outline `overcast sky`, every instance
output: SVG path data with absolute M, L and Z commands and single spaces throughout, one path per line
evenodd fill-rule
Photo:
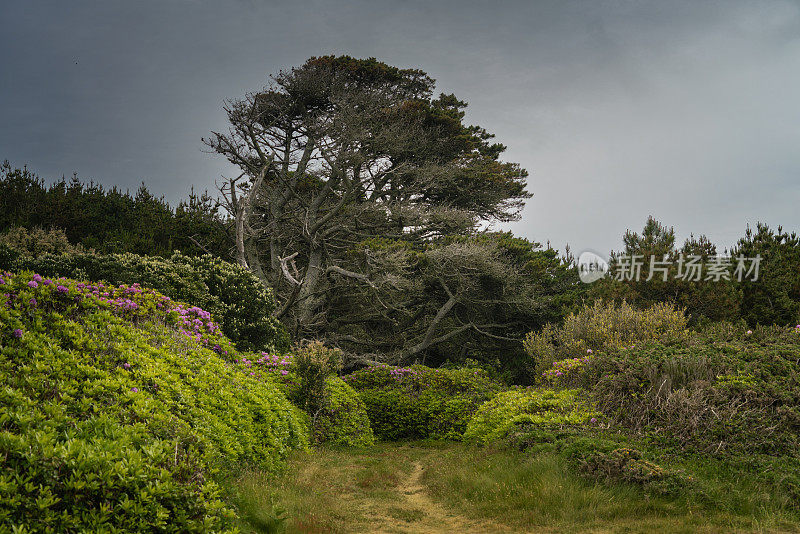
M 761 221 L 800 231 L 800 4 L 796 1 L 557 1 L 549 2 L 255 2 L 160 1 L 156 2 L 3 2 L 0 11 L 0 159 L 27 166 L 49 181 L 76 171 L 81 178 L 133 190 L 141 183 L 175 203 L 192 187 L 213 189 L 215 179 L 232 171 L 216 156 L 203 153 L 200 138 L 224 127 L 223 101 L 263 87 L 270 73 L 299 64 L 312 55 L 339 54 L 377 58 L 395 66 L 422 68 L 438 81 L 438 91 L 452 92 L 469 102 L 468 120 L 489 129 L 507 146 L 506 159 L 519 162 L 530 171 L 529 189 L 534 193 L 519 222 L 509 225 L 519 235 L 576 251 L 618 249 L 625 229 L 641 229 L 649 213 L 675 228 L 680 237 L 703 233 L 722 246 L 731 245 L 749 224 Z

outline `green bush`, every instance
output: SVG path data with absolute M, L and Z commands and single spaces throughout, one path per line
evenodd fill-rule
M 22 528 L 42 532 L 114 531 L 133 532 L 161 531 L 172 532 L 227 531 L 236 515 L 222 498 L 216 476 L 247 463 L 269 471 L 279 467 L 290 450 L 307 446 L 308 438 L 303 417 L 274 384 L 256 380 L 237 371 L 216 353 L 236 358 L 233 348 L 204 310 L 180 304 L 156 292 L 134 286 L 117 287 L 59 279 L 54 281 L 28 273 L 1 273 L 0 286 L 5 297 L 0 303 L 0 452 L 0 533 Z
M 635 432 L 659 436 L 683 448 L 716 453 L 735 452 L 796 455 L 800 439 L 800 328 L 760 327 L 748 332 L 747 326 L 715 325 L 709 330 L 695 333 L 685 340 L 669 344 L 654 343 L 600 355 L 592 359 L 586 379 L 598 408 L 620 424 Z
M 72 245 L 64 231 L 58 228 L 47 230 L 40 228 L 34 228 L 30 230 L 20 227 L 12 227 L 0 235 L 0 244 L 14 250 L 17 255 L 35 257 L 47 254 L 82 253 L 85 249 L 80 245 Z
M 13 271 L 28 270 L 50 277 L 61 276 L 83 280 L 103 281 L 114 284 L 139 284 L 156 290 L 173 299 L 191 303 L 208 311 L 221 326 L 224 334 L 242 351 L 277 349 L 286 350 L 289 344 L 288 336 L 278 321 L 270 317 L 276 305 L 273 296 L 249 270 L 209 255 L 190 257 L 177 253 L 169 258 L 142 256 L 128 253 L 107 255 L 91 253 L 46 254 L 36 257 L 23 255 L 15 258 L 0 253 L 0 268 Z
M 636 309 L 624 302 L 620 304 L 613 304 L 596 301 L 592 306 L 586 305 L 579 311 L 568 316 L 562 325 L 558 326 L 548 324 L 541 331 L 529 333 L 524 342 L 524 346 L 536 370 L 536 375 L 541 376 L 549 371 L 554 362 L 570 359 L 582 358 L 600 351 L 614 350 L 639 343 L 658 340 L 669 340 L 686 334 L 687 319 L 682 311 L 676 309 L 669 304 L 657 304 L 643 310 Z
M 583 477 L 606 483 L 625 483 L 639 486 L 649 494 L 666 495 L 680 495 L 693 490 L 698 498 L 702 494 L 693 477 L 687 475 L 683 469 L 668 468 L 646 459 L 644 454 L 639 450 L 607 439 L 583 436 L 571 435 L 560 440 L 557 444 L 558 451 Z
M 477 408 L 499 390 L 499 385 L 488 378 L 485 371 L 473 369 L 436 369 L 416 365 L 405 368 L 398 368 L 387 366 L 375 366 L 362 369 L 344 377 L 345 381 L 357 391 L 365 403 L 373 431 L 379 439 L 390 440 L 423 438 L 460 439 L 470 418 Z
M 463 437 L 465 441 L 483 443 L 504 439 L 519 424 L 529 424 L 546 428 L 561 426 L 579 425 L 594 422 L 600 414 L 584 401 L 579 390 L 560 390 L 527 388 L 502 391 L 480 406 L 469 422 Z
M 329 377 L 325 383 L 325 393 L 321 407 L 313 421 L 313 434 L 316 442 L 348 446 L 365 447 L 375 444 L 375 439 L 364 402 L 355 390 L 341 379 L 337 377 Z
M 263 353 L 241 358 L 237 362 L 241 371 L 253 377 L 279 385 L 294 404 L 306 410 L 312 435 L 315 443 L 362 447 L 373 445 L 375 440 L 364 402 L 358 394 L 340 378 L 330 374 L 338 367 L 340 355 L 338 351 L 326 348 L 320 343 L 315 342 L 298 347 L 296 353 L 287 353 L 282 355 Z
M 342 355 L 340 350 L 326 347 L 319 340 L 297 346 L 294 350 L 292 370 L 296 373 L 299 381 L 297 389 L 297 404 L 303 408 L 316 419 L 317 411 L 322 409 L 328 390 L 327 378 L 336 375 L 342 364 Z

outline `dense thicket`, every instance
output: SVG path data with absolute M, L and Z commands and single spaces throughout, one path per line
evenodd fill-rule
M 281 324 L 271 316 L 275 308 L 274 297 L 251 272 L 240 266 L 210 255 L 192 257 L 176 253 L 167 258 L 131 254 L 99 254 L 91 252 L 48 253 L 37 256 L 20 253 L 4 244 L 0 235 L 0 268 L 11 271 L 30 270 L 51 277 L 63 276 L 88 281 L 102 281 L 114 284 L 138 284 L 157 290 L 173 299 L 191 303 L 207 310 L 220 325 L 224 334 L 234 342 L 239 350 L 286 350 L 289 346 L 289 339 Z M 46 236 L 51 240 L 57 240 L 59 232 L 33 233 Z M 16 237 L 26 232 L 16 232 Z
M 50 280 L 37 274 L 2 272 L 0 278 L 4 298 L 0 305 L 0 453 L 0 532 L 135 532 L 218 532 L 232 530 L 235 511 L 222 498 L 218 474 L 250 464 L 270 471 L 278 468 L 289 451 L 308 444 L 305 416 L 290 404 L 277 385 L 251 377 L 227 362 L 241 358 L 205 310 L 180 303 L 140 286 L 114 286 L 63 279 Z
M 116 253 L 129 252 L 144 255 L 170 256 L 177 249 L 188 255 L 199 255 L 207 252 L 224 258 L 228 257 L 231 246 L 224 224 L 218 215 L 216 202 L 206 194 L 198 195 L 192 191 L 188 199 L 179 203 L 174 209 L 162 198 L 155 197 L 143 184 L 134 195 L 115 188 L 107 189 L 94 182 L 84 183 L 75 176 L 69 180 L 63 178 L 49 185 L 26 168 L 14 168 L 6 160 L 0 167 L 0 232 L 16 227 L 33 228 L 59 228 L 64 230 L 70 242 L 104 253 Z
M 345 382 L 358 392 L 366 407 L 375 436 L 387 440 L 431 438 L 438 439 L 460 439 L 470 419 L 480 405 L 493 396 L 501 387 L 499 383 L 490 379 L 483 369 L 435 369 L 417 365 L 405 368 L 380 365 L 365 368 L 344 377 Z

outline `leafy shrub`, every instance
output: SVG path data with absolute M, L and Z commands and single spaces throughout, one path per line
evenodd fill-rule
M 370 423 L 365 404 L 359 395 L 353 388 L 338 377 L 329 377 L 325 383 L 325 393 L 322 404 L 313 421 L 313 434 L 316 442 L 348 446 L 363 447 L 372 446 L 376 441 Z
M 713 452 L 735 451 L 767 454 L 796 453 L 800 435 L 800 328 L 760 327 L 752 331 L 739 330 L 737 336 L 731 336 L 732 326 L 717 325 L 709 332 L 700 332 L 683 341 L 670 344 L 654 343 L 600 355 L 592 359 L 587 380 L 592 383 L 592 394 L 600 409 L 619 423 L 637 432 L 663 436 L 684 448 Z
M 614 304 L 597 301 L 592 305 L 586 305 L 579 311 L 569 315 L 561 326 L 548 324 L 541 331 L 529 333 L 524 342 L 525 349 L 532 359 L 538 376 L 542 376 L 555 361 L 583 357 L 594 352 L 617 349 L 626 346 L 649 341 L 673 339 L 685 333 L 687 320 L 682 311 L 674 309 L 670 304 L 656 304 L 644 310 L 638 310 L 626 303 Z
M 326 348 L 320 343 L 313 343 L 301 346 L 296 354 L 289 353 L 282 355 L 263 353 L 259 355 L 253 355 L 251 360 L 244 356 L 237 362 L 241 370 L 251 376 L 279 384 L 293 403 L 306 409 L 309 416 L 312 435 L 315 443 L 362 447 L 373 445 L 375 440 L 364 402 L 358 394 L 340 378 L 330 374 L 338 367 L 340 355 L 337 351 Z M 321 383 L 311 388 L 303 381 L 303 376 L 316 382 L 321 377 Z
M 469 422 L 463 437 L 465 441 L 485 443 L 505 438 L 518 424 L 532 424 L 545 428 L 583 424 L 596 421 L 598 414 L 582 399 L 580 390 L 528 389 L 514 389 L 497 393 L 493 398 L 480 406 Z
M 242 351 L 277 349 L 284 350 L 288 348 L 288 337 L 279 322 L 271 317 L 275 304 L 273 296 L 249 270 L 209 255 L 190 257 L 177 253 L 168 259 L 130 254 L 71 253 L 67 254 L 45 254 L 38 257 L 22 256 L 0 265 L 2 269 L 35 271 L 44 276 L 62 276 L 85 280 L 104 281 L 114 284 L 139 284 L 156 290 L 173 299 L 191 303 L 210 312 L 214 319 L 220 323 L 223 332 Z M 0 262 L 4 259 L 0 253 Z
M 72 245 L 63 230 L 57 228 L 46 230 L 37 227 L 30 230 L 22 227 L 13 227 L 0 235 L 0 244 L 4 245 L 13 250 L 17 255 L 36 257 L 46 254 L 82 253 L 85 249 L 80 245 Z
M 499 390 L 499 385 L 488 378 L 484 370 L 466 369 L 434 369 L 418 365 L 402 368 L 379 365 L 362 369 L 344 377 L 345 381 L 357 391 L 365 403 L 373 431 L 379 439 L 388 440 L 423 438 L 460 439 L 470 418 L 477 408 Z
M 215 475 L 246 462 L 270 471 L 278 467 L 291 449 L 306 446 L 308 438 L 301 414 L 273 384 L 255 380 L 236 371 L 213 351 L 236 358 L 233 347 L 203 309 L 182 305 L 152 290 L 126 286 L 114 287 L 59 279 L 54 281 L 28 273 L 1 273 L 0 284 L 5 297 L 0 303 L 0 457 L 0 526 L 49 532 L 104 531 L 150 531 L 183 532 L 227 530 L 236 514 L 222 499 Z
M 295 348 L 293 362 L 293 369 L 299 378 L 298 391 L 298 403 L 315 418 L 317 413 L 325 403 L 325 397 L 327 392 L 326 383 L 327 379 L 337 373 L 342 364 L 342 355 L 340 350 L 333 348 L 329 348 L 319 341 L 309 342 Z
M 648 492 L 663 495 L 677 495 L 693 486 L 693 479 L 682 470 L 665 468 L 651 461 L 646 460 L 639 450 L 628 447 L 619 447 L 619 444 L 611 441 L 591 438 L 577 438 L 566 441 L 561 452 L 585 477 L 608 483 L 627 483 L 640 486 Z

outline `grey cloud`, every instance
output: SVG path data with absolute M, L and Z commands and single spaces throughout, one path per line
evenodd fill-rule
M 563 2 L 292 2 L 165 2 L 6 2 L 0 9 L 0 50 L 4 51 L 0 80 L 0 156 L 20 165 L 26 163 L 48 179 L 77 171 L 82 177 L 133 189 L 141 182 L 175 202 L 192 186 L 212 189 L 216 177 L 231 171 L 224 162 L 201 151 L 200 136 L 225 127 L 222 101 L 264 86 L 270 73 L 302 63 L 309 56 L 330 53 L 373 56 L 395 65 L 421 67 L 437 79 L 442 91 L 453 92 L 470 102 L 468 118 L 494 132 L 509 148 L 507 157 L 530 169 L 533 194 L 521 220 L 509 227 L 528 238 L 602 252 L 618 247 L 625 228 L 640 228 L 649 213 L 676 227 L 680 236 L 702 232 L 723 245 L 731 245 L 747 224 L 760 220 L 796 229 L 800 226 L 800 149 L 800 5 L 795 2 Z

